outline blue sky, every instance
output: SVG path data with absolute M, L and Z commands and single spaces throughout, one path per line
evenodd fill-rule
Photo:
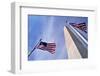
M 67 50 L 65 46 L 64 36 L 64 32 L 63 29 L 65 25 L 66 27 L 66 19 L 69 22 L 75 23 L 79 23 L 83 22 L 87 23 L 88 18 L 86 17 L 81 17 L 65 16 L 45 16 L 39 15 L 41 16 L 37 15 L 28 15 L 28 51 L 31 51 L 32 49 L 36 44 L 39 40 L 41 37 L 42 39 L 42 41 L 46 42 L 50 43 L 48 42 L 52 42 L 56 43 L 56 50 L 54 54 L 49 53 L 49 52 L 38 49 L 35 50 L 28 59 L 29 60 L 48 60 L 63 59 L 68 59 Z

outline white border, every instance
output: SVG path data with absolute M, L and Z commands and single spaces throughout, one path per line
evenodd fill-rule
M 64 70 L 65 68 L 65 70 L 77 68 L 87 68 L 91 67 L 95 65 L 95 59 L 94 54 L 95 52 L 93 48 L 90 47 L 94 47 L 95 43 L 95 33 L 96 29 L 94 25 L 96 24 L 95 21 L 95 14 L 96 10 L 95 9 L 79 7 L 71 7 L 71 6 L 66 8 L 60 7 L 54 7 L 52 6 L 48 7 L 41 5 L 38 6 L 33 4 L 19 3 L 12 3 L 12 33 L 13 31 L 12 36 L 12 72 L 17 73 L 28 72 L 32 72 L 53 71 L 58 69 L 60 70 Z M 89 57 L 88 59 L 71 60 L 59 60 L 55 61 L 57 60 L 43 61 L 38 61 L 28 62 L 27 59 L 27 50 L 26 52 L 22 50 L 26 50 L 27 48 L 27 15 L 29 14 L 46 15 L 54 15 L 67 16 L 71 15 L 69 16 L 85 16 L 89 18 L 88 24 L 89 26 L 87 27 L 92 29 L 89 29 L 89 50 L 88 48 L 89 52 Z M 40 13 L 40 10 L 44 10 L 42 11 Z M 15 7 L 15 11 L 14 9 Z

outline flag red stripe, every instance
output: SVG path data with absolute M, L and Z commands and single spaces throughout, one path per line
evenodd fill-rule
M 51 45 L 47 44 L 47 46 L 57 46 L 55 45 Z
M 56 48 L 56 46 L 46 46 L 49 48 Z
M 55 47 L 50 48 L 52 47 L 42 47 L 38 49 L 47 50 L 55 50 Z

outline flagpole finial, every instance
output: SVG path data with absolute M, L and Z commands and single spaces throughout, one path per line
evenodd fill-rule
M 42 38 L 40 38 L 40 43 L 42 40 Z

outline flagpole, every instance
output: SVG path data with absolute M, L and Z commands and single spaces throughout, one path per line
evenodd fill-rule
M 32 53 L 37 47 L 40 43 L 42 39 L 40 39 L 38 43 L 36 45 L 28 55 L 28 59 Z

